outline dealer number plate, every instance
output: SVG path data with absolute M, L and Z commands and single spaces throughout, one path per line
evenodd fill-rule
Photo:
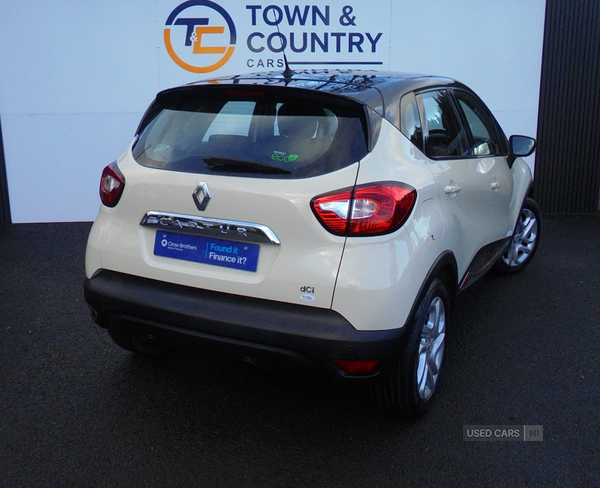
M 241 270 L 255 272 L 257 268 L 260 245 L 256 244 L 224 240 L 193 235 L 175 233 L 164 231 L 157 231 L 155 239 L 154 254 L 159 256 Z

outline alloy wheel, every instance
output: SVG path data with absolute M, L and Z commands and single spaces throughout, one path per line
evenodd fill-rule
M 417 390 L 420 398 L 426 402 L 435 390 L 438 380 L 443 359 L 445 339 L 446 313 L 443 300 L 439 297 L 435 297 L 430 304 L 426 321 L 422 329 L 418 354 L 417 377 Z
M 523 208 L 520 214 L 512 241 L 507 251 L 502 257 L 503 261 L 510 267 L 519 266 L 527 260 L 535 249 L 538 233 L 538 221 L 534 212 L 527 208 Z

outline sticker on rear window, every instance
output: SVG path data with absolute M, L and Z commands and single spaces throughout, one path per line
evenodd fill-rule
M 289 162 L 293 162 L 297 160 L 299 156 L 296 154 L 292 154 L 286 155 L 288 154 L 278 151 L 274 151 L 274 152 L 271 157 L 272 160 L 276 161 Z

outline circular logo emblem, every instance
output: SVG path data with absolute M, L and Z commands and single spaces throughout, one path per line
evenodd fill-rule
M 225 65 L 229 60 L 234 52 L 236 41 L 236 30 L 233 21 L 227 12 L 219 5 L 209 0 L 190 0 L 181 4 L 172 11 L 167 20 L 164 32 L 164 41 L 167 52 L 176 64 L 185 70 L 196 73 L 206 73 L 214 71 Z

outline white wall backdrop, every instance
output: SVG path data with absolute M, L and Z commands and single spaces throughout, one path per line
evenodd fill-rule
M 281 66 L 281 40 L 287 43 L 286 54 L 294 69 L 351 67 L 427 73 L 453 77 L 472 87 L 495 113 L 506 132 L 536 135 L 545 6 L 545 0 L 336 0 L 307 3 L 300 2 L 219 0 L 107 0 L 102 2 L 24 0 L 0 2 L 0 117 L 2 124 L 12 222 L 93 221 L 99 207 L 98 186 L 102 167 L 119 157 L 130 143 L 141 116 L 158 90 L 212 76 L 277 69 Z M 190 32 L 195 36 L 188 47 L 185 42 Z M 165 43 L 168 36 L 173 55 L 169 54 Z

